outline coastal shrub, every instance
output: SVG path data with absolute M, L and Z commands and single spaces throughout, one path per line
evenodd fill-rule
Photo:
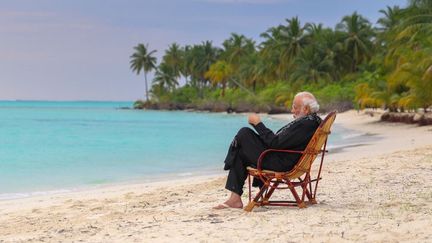
M 270 84 L 259 92 L 258 95 L 258 99 L 260 104 L 274 105 L 279 106 L 289 106 L 292 104 L 287 104 L 287 102 L 290 103 L 293 97 L 293 91 L 290 86 L 289 84 L 279 81 L 281 82 L 273 83 L 275 84 Z
M 135 101 L 133 105 L 134 109 L 144 109 L 144 107 L 145 101 L 141 100 L 136 100 L 138 101 Z
M 231 107 L 235 107 L 236 106 L 243 101 L 245 101 L 247 98 L 248 94 L 240 89 L 236 88 L 230 88 L 225 91 L 225 96 L 221 99 L 224 101 Z
M 193 103 L 193 101 L 197 99 L 198 95 L 198 89 L 194 87 L 188 86 L 190 85 L 186 85 L 173 91 L 171 95 L 171 101 L 174 103 L 180 103 L 182 104 Z
M 333 110 L 344 111 L 353 108 L 353 102 L 355 94 L 354 91 L 354 82 L 346 82 L 344 83 L 322 84 L 318 83 L 314 84 L 303 85 L 300 90 L 304 91 L 308 91 L 314 94 L 320 104 L 320 111 L 326 111 Z
M 353 83 L 348 84 L 344 85 L 336 84 L 326 85 L 323 89 L 316 91 L 316 96 L 324 103 L 342 102 L 345 101 L 353 101 L 355 96 L 354 90 Z

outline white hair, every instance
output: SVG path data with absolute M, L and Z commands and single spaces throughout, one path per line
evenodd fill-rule
M 315 113 L 319 111 L 319 107 L 320 107 L 316 99 L 312 93 L 305 91 L 304 91 L 296 94 L 295 97 L 301 96 L 301 101 L 302 99 L 303 106 L 307 106 L 310 108 L 310 112 L 313 113 Z

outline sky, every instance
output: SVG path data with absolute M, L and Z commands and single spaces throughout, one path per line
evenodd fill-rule
M 130 56 L 133 52 L 133 47 L 140 43 L 148 44 L 151 50 L 157 50 L 156 55 L 159 62 L 168 46 L 175 42 L 181 45 L 198 44 L 209 39 L 217 47 L 233 33 L 242 34 L 259 42 L 261 34 L 271 27 L 286 23 L 285 19 L 298 16 L 302 24 L 307 22 L 320 23 L 333 28 L 345 15 L 349 15 L 356 11 L 374 24 L 382 15 L 379 10 L 393 5 L 406 6 L 407 0 L 126 0 L 0 0 L 0 100 L 74 100 L 131 101 L 145 98 L 144 75 L 137 75 L 130 70 Z M 150 73 L 149 80 L 153 77 Z

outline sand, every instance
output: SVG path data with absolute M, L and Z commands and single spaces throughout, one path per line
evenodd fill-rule
M 206 176 L 193 178 L 192 181 L 176 180 L 154 183 L 113 186 L 77 192 L 10 200 L 0 201 L 0 242 L 144 242 L 190 241 L 195 242 L 261 242 L 265 240 L 275 242 L 349 242 L 353 241 L 366 242 L 432 242 L 432 189 L 430 181 L 432 177 L 432 127 L 419 127 L 415 125 L 380 123 L 376 114 L 372 117 L 368 114 L 351 111 L 337 115 L 336 122 L 359 132 L 381 137 L 376 141 L 362 146 L 346 148 L 335 154 L 330 154 L 325 164 L 318 194 L 318 204 L 303 209 L 280 207 L 257 207 L 251 214 L 238 209 L 215 210 L 211 208 L 225 199 L 229 193 L 223 189 L 226 176 Z M 289 195 L 279 191 L 278 196 Z M 247 193 L 242 198 L 247 202 Z

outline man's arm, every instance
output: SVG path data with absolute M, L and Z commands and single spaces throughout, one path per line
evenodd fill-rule
M 251 124 L 258 133 L 261 138 L 264 142 L 267 147 L 276 148 L 271 146 L 273 144 L 274 146 L 275 142 L 275 139 L 277 139 L 277 136 L 269 129 L 262 123 L 260 117 L 256 114 L 251 114 L 248 116 L 248 120 L 249 124 Z
M 313 135 L 316 129 L 316 125 L 310 121 L 303 121 L 293 125 L 287 129 L 280 133 L 276 135 L 261 122 L 253 126 L 260 136 L 260 137 L 268 148 L 281 149 L 285 149 L 289 148 L 294 149 L 301 145 L 307 144 L 309 140 Z

